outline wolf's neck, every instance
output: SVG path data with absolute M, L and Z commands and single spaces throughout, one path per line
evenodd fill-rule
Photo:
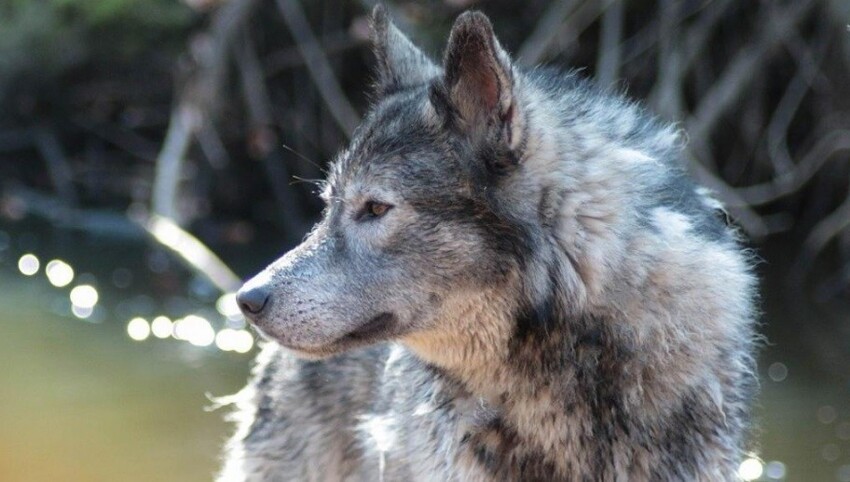
M 517 395 L 526 386 L 535 385 L 533 378 L 544 377 L 544 373 L 532 373 L 515 365 L 523 360 L 517 358 L 517 314 L 520 310 L 516 301 L 505 299 L 500 295 L 509 289 L 458 296 L 444 311 L 444 316 L 439 326 L 432 330 L 418 333 L 406 337 L 403 342 L 424 361 L 435 366 L 465 386 L 470 393 L 486 400 L 500 400 L 506 396 Z M 539 341 L 541 346 L 535 346 L 535 352 L 541 356 L 561 357 L 558 353 L 564 348 L 553 337 L 557 335 L 552 332 L 553 338 Z

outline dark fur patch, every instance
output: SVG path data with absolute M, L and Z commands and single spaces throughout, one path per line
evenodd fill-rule
M 368 321 L 353 331 L 344 336 L 341 341 L 346 342 L 363 342 L 367 341 L 385 339 L 390 333 L 394 332 L 397 324 L 397 319 L 395 315 L 391 313 L 381 313 Z
M 465 436 L 465 441 L 476 462 L 483 468 L 496 480 L 548 481 L 569 480 L 557 478 L 558 472 L 553 464 L 545 459 L 541 453 L 529 449 L 516 432 L 501 419 L 497 417 L 476 433 Z

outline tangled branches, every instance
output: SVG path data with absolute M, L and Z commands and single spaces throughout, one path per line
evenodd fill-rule
M 688 134 L 688 166 L 701 183 L 715 190 L 741 228 L 755 241 L 783 236 L 798 248 L 794 279 L 804 280 L 817 264 L 845 266 L 817 278 L 829 281 L 820 292 L 845 293 L 850 282 L 850 202 L 848 153 L 850 142 L 850 7 L 842 0 L 813 0 L 758 2 L 712 1 L 540 0 L 525 2 L 521 11 L 510 1 L 448 0 L 430 3 L 399 1 L 390 5 L 401 26 L 436 52 L 453 18 L 463 9 L 476 6 L 490 14 L 505 44 L 523 64 L 548 63 L 586 69 L 603 86 L 645 99 L 658 114 L 681 125 Z M 127 201 L 146 204 L 149 211 L 186 227 L 202 221 L 225 202 L 235 217 L 248 218 L 293 241 L 307 228 L 317 208 L 304 184 L 291 184 L 292 178 L 319 178 L 322 164 L 310 159 L 327 159 L 346 141 L 365 107 L 370 63 L 367 17 L 374 1 L 349 2 L 281 0 L 188 1 L 204 12 L 209 26 L 188 34 L 173 93 L 172 106 L 161 116 L 169 121 L 146 131 L 88 115 L 93 104 L 72 105 L 73 123 L 87 137 L 105 141 L 112 156 L 129 158 L 133 174 L 144 173 Z M 39 124 L 15 127 L 24 136 L 0 133 L 0 154 L 33 144 L 51 173 L 53 191 L 73 203 L 86 198 L 85 154 L 77 144 L 69 146 L 61 127 Z M 257 197 L 273 199 L 258 218 L 255 208 Z M 211 172 L 215 182 L 198 182 L 197 170 Z

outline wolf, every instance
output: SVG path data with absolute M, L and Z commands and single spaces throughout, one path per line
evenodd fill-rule
M 441 65 L 432 61 L 392 24 L 385 9 L 377 7 L 372 16 L 374 49 L 377 59 L 375 101 L 350 144 L 333 162 L 321 195 L 326 205 L 322 218 L 303 242 L 245 284 L 236 297 L 249 321 L 268 338 L 248 386 L 235 397 L 237 430 L 227 445 L 220 480 L 403 481 L 733 481 L 748 444 L 751 400 L 756 389 L 754 362 L 756 284 L 750 255 L 718 202 L 684 173 L 683 134 L 622 95 L 598 87 L 574 72 L 516 66 L 500 44 L 486 15 L 473 11 L 460 15 L 452 28 Z

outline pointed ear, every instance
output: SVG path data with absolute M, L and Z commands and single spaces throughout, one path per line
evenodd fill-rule
M 463 120 L 465 125 L 478 129 L 484 126 L 502 126 L 512 121 L 515 113 L 514 104 L 514 77 L 510 58 L 500 45 L 494 34 L 490 21 L 482 12 L 470 11 L 459 16 L 452 29 L 444 60 L 445 86 L 452 104 Z
M 404 35 L 391 21 L 385 7 L 379 4 L 372 11 L 372 39 L 374 51 L 377 59 L 377 95 L 383 95 L 402 88 L 426 82 L 440 73 L 439 68 Z

